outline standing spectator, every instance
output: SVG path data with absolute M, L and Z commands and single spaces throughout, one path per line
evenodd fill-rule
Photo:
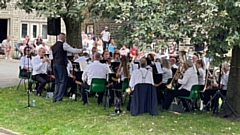
M 108 44 L 110 40 L 110 33 L 108 29 L 108 27 L 104 27 L 106 28 L 101 32 L 103 43 L 103 51 L 105 51 Z
M 88 37 L 90 34 L 92 38 L 95 42 L 96 41 L 96 37 L 93 32 L 93 28 L 92 27 L 89 31 L 88 35 L 87 33 Z
M 125 46 L 127 45 L 123 45 L 121 49 L 120 50 L 120 55 L 122 55 L 127 56 L 129 52 L 129 49 Z
M 138 49 L 136 45 L 134 43 L 133 46 L 131 50 L 130 51 L 130 56 L 134 58 L 136 57 L 136 52 Z
M 115 44 L 114 39 L 111 39 L 111 41 L 108 47 L 108 49 L 110 53 L 111 57 L 117 47 Z
M 6 59 L 13 59 L 11 57 L 12 53 L 11 38 L 12 37 L 8 36 L 7 39 L 3 40 L 2 45 L 2 49 L 4 50 L 5 58 Z
M 177 50 L 175 49 L 175 45 L 172 43 L 169 48 L 168 50 L 168 54 L 170 58 L 175 58 L 177 55 Z
M 88 39 L 86 34 L 85 34 L 83 35 L 82 36 L 82 47 L 86 49 L 88 48 L 88 42 L 87 44 Z
M 75 49 L 65 42 L 66 38 L 66 36 L 64 33 L 60 33 L 58 37 L 58 41 L 52 46 L 53 62 L 53 71 L 55 78 L 56 88 L 54 94 L 53 102 L 63 101 L 62 100 L 63 96 L 66 89 L 68 75 L 66 67 L 67 67 L 68 61 L 67 56 L 67 52 L 76 53 L 81 53 L 83 49 Z
M 97 45 L 97 49 L 99 53 L 103 53 L 103 43 L 101 37 L 98 36 L 97 39 L 96 43 Z
M 34 41 L 34 46 L 35 48 L 41 44 L 43 43 L 42 37 L 39 35 Z
M 91 53 L 91 51 L 89 50 L 93 49 L 91 48 L 95 46 L 95 42 L 90 34 L 89 36 L 88 34 L 87 46 L 88 46 L 87 50 L 90 55 Z

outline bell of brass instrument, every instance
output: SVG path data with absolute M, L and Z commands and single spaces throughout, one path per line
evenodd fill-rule
M 174 89 L 173 85 L 174 85 L 174 83 L 176 83 L 176 80 L 174 78 L 177 75 L 180 76 L 180 74 L 183 74 L 181 73 L 182 71 L 181 70 L 183 70 L 183 67 L 179 65 L 177 71 L 175 73 L 170 83 L 166 87 L 169 89 Z M 180 69 L 181 68 L 181 70 Z M 182 67 L 182 68 L 181 67 Z

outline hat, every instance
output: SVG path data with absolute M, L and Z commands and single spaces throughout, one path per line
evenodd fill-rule
M 193 65 L 192 61 L 190 60 L 186 60 L 185 63 L 186 64 L 190 67 L 194 66 Z
M 106 27 L 105 25 L 105 29 L 108 29 L 107 25 Z

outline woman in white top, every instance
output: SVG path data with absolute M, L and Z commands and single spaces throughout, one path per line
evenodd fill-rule
M 95 45 L 95 42 L 92 37 L 93 36 L 89 34 L 88 37 L 87 43 L 88 47 L 87 49 L 89 53 L 90 55 L 91 53 L 92 47 L 96 46 Z
M 112 78 L 113 80 L 117 82 L 117 83 L 112 85 L 113 84 L 109 84 L 112 86 L 109 87 L 110 94 L 110 98 L 109 103 L 110 105 L 114 103 L 114 90 L 111 89 L 120 89 L 122 88 L 122 84 L 124 80 L 125 79 L 129 77 L 128 63 L 128 59 L 127 56 L 122 56 L 120 59 L 120 64 L 116 74 L 116 78 Z M 117 92 L 116 90 L 116 95 L 122 102 L 122 94 L 121 92 Z
M 196 63 L 196 65 L 198 69 L 199 74 L 198 75 L 198 81 L 200 86 L 200 90 L 203 90 L 204 89 L 205 81 L 205 75 L 204 64 L 202 60 L 197 60 Z
M 155 85 L 155 86 L 157 90 L 157 96 L 158 102 L 159 104 L 164 103 L 165 99 L 164 93 L 160 90 L 165 90 L 163 89 L 168 88 L 166 86 L 168 79 L 172 78 L 172 73 L 171 66 L 169 62 L 166 58 L 162 58 L 161 61 L 163 74 L 162 72 L 162 81 L 160 83 L 156 84 Z
M 103 53 L 103 46 L 102 48 L 103 44 L 101 37 L 98 36 L 97 39 L 96 44 L 97 42 L 97 50 L 99 53 Z

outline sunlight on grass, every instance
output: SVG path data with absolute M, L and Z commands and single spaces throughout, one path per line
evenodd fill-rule
M 109 114 L 114 112 L 114 107 L 105 109 L 101 106 L 96 105 L 96 98 L 90 98 L 90 106 L 84 106 L 81 101 L 74 101 L 66 97 L 63 102 L 57 103 L 52 103 L 52 99 L 46 99 L 42 97 L 37 97 L 33 94 L 31 94 L 31 99 L 36 99 L 36 107 L 24 108 L 27 104 L 27 94 L 21 86 L 17 92 L 15 87 L 10 87 L 8 88 L 0 89 L 0 109 L 1 107 L 0 116 L 0 126 L 22 134 L 33 135 L 88 135 L 86 134 L 94 135 L 142 135 L 150 134 L 159 135 L 200 135 L 230 135 L 228 134 L 236 135 L 240 134 L 240 124 L 223 119 L 211 116 L 211 114 L 206 113 L 198 114 L 198 112 L 192 113 L 185 113 L 177 115 L 169 112 L 159 112 L 158 116 L 153 117 L 148 114 L 144 114 L 132 117 L 129 112 L 122 108 L 124 111 L 120 116 L 112 117 L 106 116 Z M 20 97 L 19 101 L 16 100 Z

